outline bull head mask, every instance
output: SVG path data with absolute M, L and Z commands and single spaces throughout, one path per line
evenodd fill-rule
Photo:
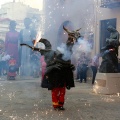
M 75 42 L 77 42 L 78 38 L 81 37 L 81 33 L 80 35 L 79 31 L 81 28 L 74 31 L 70 31 L 66 28 L 63 26 L 63 28 L 68 34 L 68 41 L 67 39 L 66 44 L 69 50 L 72 51 L 72 48 Z
M 81 28 L 74 31 L 70 31 L 66 28 L 63 26 L 63 28 L 68 34 L 68 40 L 71 40 L 71 42 L 77 41 L 78 38 L 82 36 L 81 35 L 79 31 Z

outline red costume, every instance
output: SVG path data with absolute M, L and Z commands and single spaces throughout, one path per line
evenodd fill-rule
M 14 59 L 10 59 L 9 62 L 10 67 L 12 65 L 16 65 L 16 60 Z
M 65 98 L 66 88 L 67 87 L 58 87 L 60 88 L 56 88 L 52 89 L 51 93 L 52 95 L 52 103 L 54 108 L 63 107 L 64 103 L 64 98 L 65 100 L 64 96 Z
M 13 58 L 12 57 L 9 61 L 9 68 L 7 74 L 7 79 L 15 79 L 16 75 L 16 60 Z

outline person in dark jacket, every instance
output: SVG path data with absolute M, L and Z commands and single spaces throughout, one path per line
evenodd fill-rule
M 57 109 L 62 110 L 64 110 L 64 107 L 63 107 L 65 99 L 66 87 L 69 91 L 71 87 L 75 87 L 74 82 L 73 73 L 74 67 L 69 60 L 67 61 L 62 60 L 62 54 L 58 55 L 56 55 L 58 56 L 54 58 L 54 62 L 50 64 L 47 64 L 46 71 L 46 73 L 45 73 L 42 85 L 43 88 L 48 88 L 48 90 L 51 90 L 52 98 L 52 103 L 55 110 Z M 46 82 L 47 80 L 47 84 Z

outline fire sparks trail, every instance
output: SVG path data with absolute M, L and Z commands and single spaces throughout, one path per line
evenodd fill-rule
M 34 48 L 36 46 L 39 41 L 41 37 L 41 33 L 42 32 L 38 31 L 36 38 L 34 45 Z

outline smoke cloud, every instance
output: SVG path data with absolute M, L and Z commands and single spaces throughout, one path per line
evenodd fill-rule
M 63 55 L 62 59 L 66 61 L 71 59 L 71 53 L 67 48 L 66 44 L 62 43 L 58 48 L 57 46 L 57 50 L 61 52 Z
M 71 59 L 72 58 L 76 59 L 77 60 L 83 52 L 87 55 L 86 56 L 90 57 L 89 56 L 91 51 L 92 51 L 91 46 L 88 42 L 87 40 L 80 38 L 78 39 L 78 43 L 77 41 L 74 45 L 73 44 L 72 53 L 68 50 L 66 45 L 67 44 L 63 43 L 58 47 L 57 46 L 57 50 L 61 52 L 63 55 L 62 59 L 66 61 Z

